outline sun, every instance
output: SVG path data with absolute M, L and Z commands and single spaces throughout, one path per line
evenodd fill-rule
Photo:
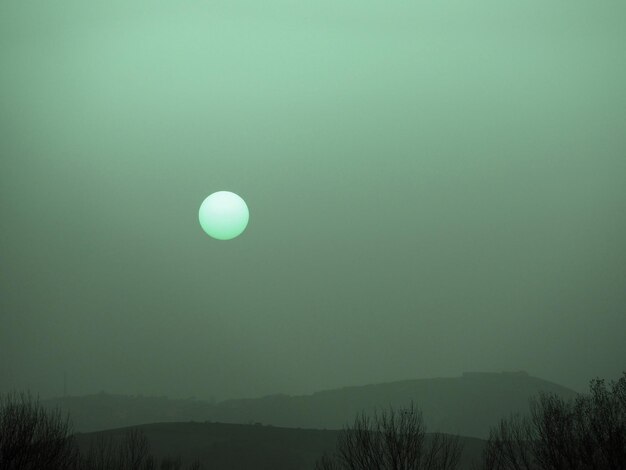
M 213 238 L 220 240 L 230 240 L 240 235 L 246 229 L 249 219 L 249 211 L 246 202 L 238 195 L 232 192 L 226 191 L 220 191 L 212 193 L 202 203 L 199 210 L 199 221 L 202 228 L 207 234 Z

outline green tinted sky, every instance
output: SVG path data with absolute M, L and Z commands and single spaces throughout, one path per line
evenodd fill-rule
M 429 1 L 425 2 L 319 1 L 104 2 L 4 0 L 0 5 L 0 389 L 28 387 L 45 395 L 60 395 L 64 370 L 68 375 L 70 393 L 108 392 L 228 397 L 307 392 L 330 387 L 407 378 L 456 375 L 466 370 L 523 370 L 582 390 L 592 376 L 616 377 L 626 366 L 626 4 L 622 1 Z M 206 237 L 197 222 L 198 206 L 209 193 L 225 189 L 239 193 L 251 208 L 248 230 L 236 240 L 221 243 Z

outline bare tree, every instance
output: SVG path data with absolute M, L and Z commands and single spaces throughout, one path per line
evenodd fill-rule
M 81 455 L 79 470 L 107 470 L 115 468 L 118 464 L 118 460 L 117 449 L 111 436 L 98 435 L 95 439 L 92 439 L 88 450 L 85 454 Z
M 19 393 L 13 392 L 0 399 L 0 468 L 14 470 L 62 470 L 71 469 L 76 462 L 77 452 L 71 437 L 69 418 L 58 410 L 46 410 L 37 399 L 28 393 Z
M 626 372 L 622 377 L 608 388 L 603 380 L 597 379 L 590 382 L 590 394 L 578 396 L 575 400 L 567 401 L 554 394 L 542 394 L 531 401 L 529 417 L 516 415 L 502 421 L 492 430 L 484 452 L 481 468 L 487 470 L 626 470 Z
M 190 464 L 188 468 L 188 470 L 201 470 L 201 464 L 199 460 L 196 460 Z
M 122 441 L 119 448 L 119 470 L 133 470 L 145 468 L 146 465 L 151 465 L 150 460 L 150 446 L 145 434 L 135 428 L 128 431 L 125 437 Z
M 412 404 L 408 409 L 396 410 L 392 408 L 375 414 L 371 417 L 364 413 L 359 414 L 352 425 L 347 427 L 339 438 L 335 455 L 324 455 L 316 464 L 317 470 L 451 470 L 456 468 L 462 451 L 460 440 L 456 437 L 440 434 L 433 434 L 430 440 L 426 440 L 426 432 L 421 412 Z
M 38 400 L 28 393 L 13 393 L 0 397 L 0 470 L 159 470 L 182 470 L 183 465 L 180 457 L 163 459 L 159 465 L 151 454 L 149 442 L 144 434 L 136 428 L 130 429 L 120 440 L 115 441 L 112 436 L 99 436 L 92 442 L 88 451 L 81 455 L 72 437 L 69 417 L 57 409 L 49 410 L 43 407 Z M 196 461 L 188 466 L 188 470 L 200 470 L 200 462 Z
M 592 381 L 590 385 L 591 394 L 587 400 L 580 400 L 579 406 L 580 422 L 584 423 L 579 427 L 584 430 L 586 435 L 591 435 L 588 444 L 596 447 L 596 451 L 593 456 L 593 461 L 605 464 L 608 469 L 622 469 L 626 467 L 626 371 L 617 382 L 612 382 L 610 388 L 606 387 L 604 380 L 598 379 Z
M 174 457 L 165 457 L 162 461 L 161 463 L 160 470 L 181 470 L 182 468 L 182 463 L 180 457 L 172 458 Z
M 183 470 L 183 465 L 181 457 L 164 457 L 160 463 L 152 456 L 148 439 L 140 430 L 133 428 L 125 433 L 118 441 L 111 435 L 104 437 L 99 435 L 91 444 L 89 450 L 80 460 L 79 470 Z M 190 470 L 200 470 L 201 466 L 198 460 L 186 467 Z
M 509 469 L 522 470 L 536 470 L 536 466 L 531 444 L 534 439 L 533 431 L 528 418 L 515 413 L 510 418 L 502 420 L 496 427 L 491 430 L 489 438 L 483 454 L 483 468 L 486 470 L 505 470 Z

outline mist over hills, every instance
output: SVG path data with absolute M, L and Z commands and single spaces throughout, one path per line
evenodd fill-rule
M 282 426 L 297 427 L 339 429 L 354 418 L 357 413 L 363 410 L 370 412 L 377 408 L 389 406 L 399 407 L 408 406 L 412 400 L 420 407 L 429 430 L 483 438 L 488 436 L 489 427 L 512 412 L 522 412 L 528 409 L 528 399 L 542 392 L 552 392 L 567 398 L 575 396 L 575 392 L 559 385 L 521 373 L 466 373 L 463 377 L 447 378 L 419 379 L 344 388 L 319 392 L 310 395 L 289 397 L 280 395 L 250 400 L 233 400 L 221 402 L 215 411 L 214 420 L 221 422 L 257 422 Z
M 407 406 L 412 401 L 422 410 L 428 430 L 481 438 L 487 437 L 490 427 L 511 413 L 527 411 L 529 399 L 542 392 L 554 393 L 565 398 L 575 397 L 576 392 L 560 385 L 520 372 L 486 373 L 466 373 L 461 377 L 404 380 L 386 383 L 347 387 L 298 396 L 276 395 L 250 399 L 227 400 L 215 404 L 193 399 L 175 400 L 164 397 L 121 396 L 102 393 L 83 397 L 65 397 L 46 401 L 47 406 L 57 406 L 69 412 L 76 432 L 86 432 L 159 422 L 192 421 L 249 424 L 255 423 L 294 428 L 327 429 L 340 429 L 362 411 L 370 412 L 378 408 L 390 406 L 399 407 Z

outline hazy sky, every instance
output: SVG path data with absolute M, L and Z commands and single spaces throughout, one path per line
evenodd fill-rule
M 71 395 L 98 392 L 227 398 L 280 393 L 307 393 L 326 388 L 410 378 L 457 375 L 468 370 L 520 370 L 582 390 L 593 376 L 618 377 L 626 363 L 626 1 L 453 1 L 377 2 L 360 0 L 163 2 L 3 0 L 0 4 L 0 391 L 27 387 L 46 396 L 62 394 L 64 372 Z M 208 238 L 197 223 L 198 206 L 210 192 L 230 189 L 247 200 L 251 220 L 243 236 L 225 243 Z

